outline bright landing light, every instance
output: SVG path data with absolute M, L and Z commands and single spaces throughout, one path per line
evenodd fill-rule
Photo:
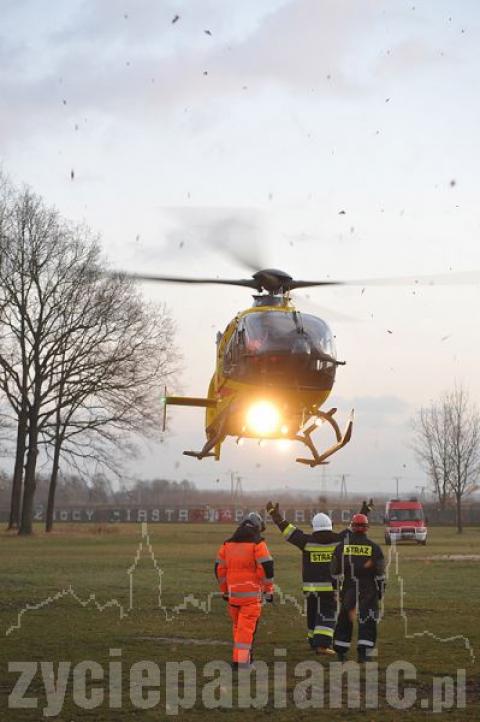
M 280 421 L 280 415 L 276 407 L 272 403 L 265 401 L 255 403 L 249 408 L 246 419 L 249 430 L 259 436 L 271 435 L 277 431 Z

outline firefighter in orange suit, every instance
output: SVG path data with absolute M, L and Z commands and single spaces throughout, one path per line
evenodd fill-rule
M 233 668 L 250 668 L 252 661 L 252 650 L 255 633 L 261 613 L 263 599 L 267 602 L 273 602 L 273 579 L 274 571 L 273 560 L 261 533 L 265 528 L 264 522 L 261 516 L 255 512 L 250 512 L 232 536 L 223 543 L 218 552 L 215 564 L 215 574 L 224 599 L 228 604 L 229 613 L 233 623 Z

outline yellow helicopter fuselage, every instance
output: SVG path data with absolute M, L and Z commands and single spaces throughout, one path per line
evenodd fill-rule
M 288 296 L 256 296 L 256 305 L 238 313 L 217 339 L 216 368 L 210 382 L 206 398 L 166 397 L 166 404 L 201 406 L 206 408 L 206 443 L 200 452 L 187 451 L 183 453 L 200 459 L 210 455 L 219 460 L 222 443 L 227 436 L 234 436 L 238 443 L 246 437 L 261 440 L 274 439 L 289 439 L 303 442 L 312 452 L 312 459 L 296 459 L 314 467 L 349 441 L 351 434 L 351 420 L 343 436 L 333 418 L 336 408 L 324 413 L 321 408 L 329 397 L 334 381 L 337 362 L 333 354 L 333 338 L 325 322 L 313 316 L 303 316 L 295 309 Z M 318 453 L 310 436 L 316 427 L 326 421 L 333 427 L 337 443 L 322 454 Z M 315 340 L 315 332 L 327 346 L 323 350 Z
M 302 389 L 297 386 L 280 385 L 236 380 L 225 374 L 225 352 L 241 321 L 253 313 L 278 313 L 291 314 L 296 310 L 289 301 L 283 306 L 267 306 L 253 307 L 240 312 L 229 324 L 219 340 L 217 347 L 216 369 L 209 386 L 208 397 L 216 402 L 215 407 L 206 408 L 206 431 L 212 428 L 219 413 L 229 412 L 224 434 L 240 438 L 280 439 L 285 438 L 295 438 L 302 426 L 327 400 L 333 384 L 327 384 L 325 388 Z M 257 409 L 258 419 L 254 418 Z

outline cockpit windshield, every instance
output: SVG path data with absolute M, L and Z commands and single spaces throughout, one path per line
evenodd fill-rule
M 254 355 L 275 354 L 302 354 L 327 355 L 333 358 L 335 353 L 332 335 L 330 329 L 324 321 L 312 315 L 295 312 L 289 313 L 273 311 L 265 311 L 247 315 L 244 320 L 245 346 L 245 351 Z
M 297 312 L 271 311 L 251 312 L 242 318 L 224 353 L 224 373 L 229 377 L 246 382 L 301 388 L 329 389 L 333 385 L 336 367 L 334 341 L 328 325 L 321 319 L 311 315 Z

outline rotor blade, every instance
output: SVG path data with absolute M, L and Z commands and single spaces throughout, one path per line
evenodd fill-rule
M 121 272 L 119 275 L 135 281 L 160 282 L 187 284 L 206 284 L 227 285 L 242 286 L 257 289 L 258 283 L 251 279 L 227 279 L 197 278 L 179 277 L 161 276 L 150 274 L 145 274 L 127 273 Z
M 346 285 L 348 282 L 336 280 L 328 281 L 299 281 L 293 280 L 288 282 L 288 290 L 294 290 L 300 288 L 305 288 L 319 286 L 331 286 Z M 285 284 L 285 289 L 287 286 L 287 284 Z
M 471 271 L 454 271 L 446 273 L 401 277 L 381 278 L 376 278 L 353 280 L 344 281 L 345 285 L 392 286 L 424 286 L 447 285 L 468 285 L 480 283 L 480 270 L 475 270 Z
M 194 247 L 198 250 L 210 249 L 237 263 L 253 272 L 265 267 L 265 262 L 262 257 L 265 246 L 265 237 L 266 233 L 264 216 L 258 209 L 237 207 L 187 207 L 165 208 L 167 214 L 176 226 L 167 233 L 168 248 L 175 248 Z
M 311 287 L 318 286 L 333 286 L 340 285 L 344 286 L 348 285 L 353 286 L 424 286 L 447 285 L 464 285 L 480 283 L 480 270 L 473 271 L 456 271 L 448 273 L 400 277 L 356 279 L 317 281 L 299 281 L 293 280 L 290 285 L 290 289 Z
M 227 258 L 234 261 L 252 272 L 256 272 L 265 267 L 265 263 L 260 250 L 260 233 L 258 228 L 253 224 L 247 226 L 246 222 L 243 226 L 237 221 L 235 225 L 230 219 L 215 229 L 215 233 L 207 240 L 209 247 L 221 253 Z M 217 236 L 222 233 L 221 240 Z
M 299 312 L 304 313 L 302 312 L 310 313 L 314 315 L 319 316 L 324 320 L 328 322 L 343 323 L 357 323 L 362 322 L 360 318 L 345 314 L 322 305 L 317 304 L 315 300 L 304 295 L 295 293 L 293 297 L 294 304 Z

